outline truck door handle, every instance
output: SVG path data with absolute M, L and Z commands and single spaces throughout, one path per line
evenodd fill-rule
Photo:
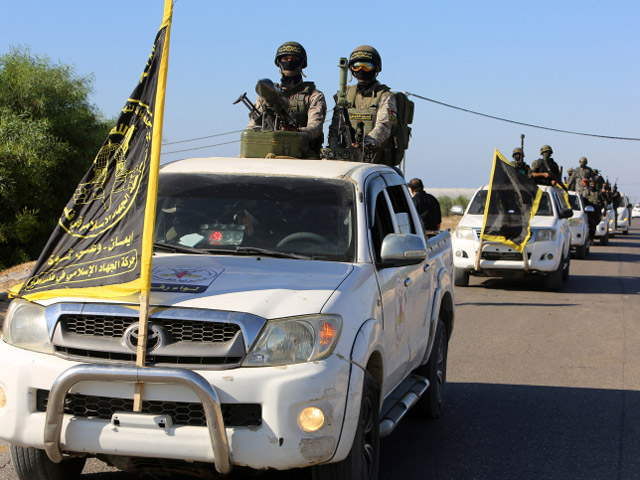
M 429 269 L 431 265 L 431 264 L 428 263 L 424 265 L 423 270 L 425 272 L 427 272 Z
M 412 279 L 409 277 L 407 277 L 404 282 L 404 286 L 407 287 L 412 283 Z

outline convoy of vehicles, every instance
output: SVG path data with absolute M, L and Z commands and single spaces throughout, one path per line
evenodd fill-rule
M 553 187 L 540 186 L 543 192 L 538 210 L 530 225 L 532 236 L 521 254 L 511 246 L 500 243 L 483 240 L 480 255 L 480 261 L 476 263 L 480 242 L 480 234 L 482 229 L 488 186 L 483 186 L 476 191 L 453 235 L 454 267 L 454 281 L 456 286 L 468 286 L 470 275 L 494 277 L 521 277 L 535 275 L 544 277 L 545 287 L 551 290 L 558 290 L 569 277 L 571 236 L 568 219 L 572 215 L 571 210 L 564 205 L 564 201 Z M 512 215 L 520 215 L 520 212 L 512 211 Z
M 380 437 L 389 434 L 411 406 L 422 417 L 438 417 L 443 409 L 448 345 L 454 325 L 451 239 L 447 231 L 426 239 L 403 178 L 395 168 L 354 162 L 273 159 L 203 158 L 172 162 L 161 169 L 156 223 L 147 367 L 135 367 L 139 304 L 137 296 L 119 302 L 69 297 L 36 302 L 14 299 L 6 315 L 0 347 L 0 387 L 7 403 L 0 406 L 0 436 L 11 444 L 12 461 L 20 478 L 69 479 L 79 474 L 87 457 L 97 456 L 124 470 L 205 473 L 227 473 L 235 466 L 263 469 L 312 468 L 316 478 L 376 478 Z M 545 260 L 531 259 L 531 268 L 544 272 L 568 269 L 568 231 L 556 214 L 555 197 L 548 191 L 546 209 L 538 215 L 536 246 L 544 247 Z M 135 381 L 145 382 L 142 413 L 131 412 Z

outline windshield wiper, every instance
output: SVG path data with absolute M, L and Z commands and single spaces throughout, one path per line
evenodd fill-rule
M 153 247 L 163 249 L 166 251 L 177 253 L 205 254 L 210 252 L 204 250 L 186 246 L 180 245 L 173 245 L 160 242 L 154 242 Z
M 256 254 L 278 258 L 306 259 L 312 259 L 313 257 L 309 255 L 299 254 L 289 252 L 285 252 L 263 248 L 255 247 L 239 247 L 234 251 L 239 254 Z

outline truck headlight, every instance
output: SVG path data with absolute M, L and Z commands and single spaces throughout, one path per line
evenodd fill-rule
M 473 229 L 469 227 L 457 227 L 454 231 L 454 236 L 457 238 L 471 240 L 475 240 L 475 236 L 473 232 Z
M 33 303 L 20 299 L 16 299 L 10 305 L 7 312 L 3 327 L 4 342 L 19 348 L 50 354 L 54 353 L 54 349 L 50 341 L 45 314 L 45 308 Z
M 583 221 L 582 218 L 576 217 L 578 218 L 572 218 L 569 220 L 569 224 L 572 226 L 578 226 L 582 225 Z
M 548 241 L 555 241 L 557 236 L 557 234 L 556 230 L 552 229 L 541 229 L 536 231 L 535 241 L 537 242 Z
M 321 360 L 329 356 L 336 344 L 341 330 L 342 318 L 336 315 L 314 315 L 312 316 L 296 317 L 285 319 L 272 320 L 268 322 L 243 363 L 244 366 L 275 366 L 309 362 Z

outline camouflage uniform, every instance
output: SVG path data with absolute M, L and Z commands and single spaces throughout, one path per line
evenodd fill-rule
M 323 134 L 323 124 L 325 120 L 327 109 L 325 98 L 323 93 L 315 88 L 309 95 L 303 92 L 295 93 L 287 97 L 287 90 L 283 89 L 281 90 L 289 102 L 290 106 L 289 111 L 290 115 L 301 125 L 298 131 L 308 132 L 312 143 L 317 142 L 321 145 L 324 139 Z M 253 112 L 249 114 L 250 120 L 248 128 L 252 128 L 261 125 L 261 116 Z M 258 96 L 255 106 L 258 112 L 263 112 L 267 104 L 262 96 Z M 301 99 L 306 107 L 306 121 L 304 121 L 304 113 L 301 114 L 295 106 Z M 298 116 L 303 117 L 298 120 Z
M 558 179 L 561 177 L 559 168 L 557 164 L 553 158 L 549 157 L 547 161 L 549 168 L 548 170 L 543 159 L 541 158 L 534 161 L 531 168 L 531 173 L 551 173 L 551 178 L 534 178 L 535 182 L 540 185 L 551 185 L 552 177 Z
M 586 193 L 583 197 L 587 205 L 593 206 L 594 212 L 587 213 L 589 224 L 589 233 L 592 239 L 595 235 L 596 228 L 601 218 L 602 209 L 605 208 L 605 203 L 602 193 L 594 189 L 592 190 L 587 185 Z
M 594 180 L 596 188 L 599 191 L 601 191 L 604 185 L 605 181 L 603 177 L 602 177 L 599 173 L 594 175 Z
M 575 168 L 571 177 L 569 180 L 569 184 L 573 187 L 574 190 L 584 195 L 586 194 L 586 185 L 593 177 L 593 172 L 591 168 L 586 166 L 580 166 Z
M 349 115 L 352 126 L 357 127 L 358 121 L 357 112 L 365 112 L 376 107 L 370 107 L 376 97 L 379 97 L 377 109 L 367 114 L 376 116 L 371 123 L 372 129 L 365 125 L 364 134 L 376 141 L 376 148 L 373 163 L 388 163 L 384 157 L 385 149 L 391 153 L 392 130 L 397 124 L 397 108 L 395 96 L 383 85 L 378 80 L 364 90 L 356 91 L 353 103 L 349 107 Z M 337 143 L 339 116 L 339 111 L 336 107 L 329 130 L 328 139 L 330 146 L 333 142 Z M 348 87 L 347 98 L 352 97 L 357 86 L 353 85 Z

